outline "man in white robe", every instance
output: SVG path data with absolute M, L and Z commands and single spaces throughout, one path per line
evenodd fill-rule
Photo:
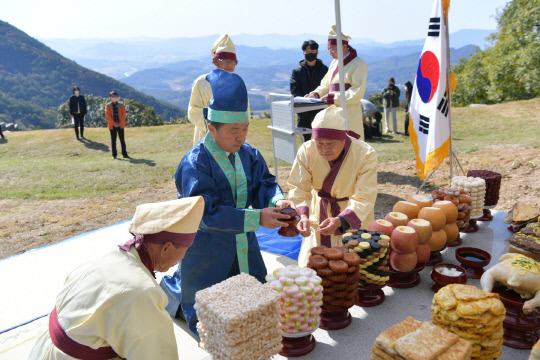
M 205 120 L 204 109 L 208 107 L 209 102 L 213 96 L 211 86 L 206 78 L 208 74 L 203 74 L 194 81 L 188 108 L 188 119 L 195 127 L 193 141 L 194 147 L 206 135 L 207 131 Z M 236 56 L 235 47 L 228 34 L 222 34 L 215 42 L 212 48 L 211 54 L 213 58 L 212 62 L 218 69 L 222 69 L 227 71 L 233 73 L 238 62 Z
M 364 60 L 357 56 L 356 50 L 348 45 L 350 38 L 342 33 L 342 40 L 344 68 L 344 81 L 347 121 L 348 129 L 358 134 L 362 141 L 364 138 L 361 99 L 364 97 L 367 79 L 367 66 Z M 338 106 L 342 106 L 340 97 L 337 44 L 337 36 L 335 24 L 329 33 L 328 40 L 328 50 L 334 59 L 330 64 L 328 72 L 322 80 L 320 86 L 305 97 L 319 98 L 328 103 Z
M 204 211 L 204 199 L 198 196 L 159 203 L 138 205 L 130 226 L 130 231 L 135 237 L 102 257 L 83 264 L 68 275 L 63 288 L 56 300 L 55 306 L 49 317 L 49 326 L 37 339 L 29 358 L 37 360 L 89 359 L 178 359 L 178 351 L 171 317 L 165 310 L 168 298 L 155 279 L 154 271 L 166 271 L 184 257 L 187 250 L 192 244 Z
M 311 248 L 321 245 L 329 247 L 341 246 L 342 234 L 348 230 L 368 226 L 374 217 L 374 206 L 377 194 L 377 157 L 374 149 L 366 143 L 348 135 L 342 116 L 343 110 L 333 105 L 318 113 L 313 122 L 313 139 L 303 144 L 299 149 L 288 180 L 289 192 L 289 200 L 295 203 L 301 217 L 297 228 L 304 237 L 298 260 L 300 266 L 306 267 Z

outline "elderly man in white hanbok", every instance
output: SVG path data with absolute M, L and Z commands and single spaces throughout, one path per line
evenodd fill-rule
M 289 200 L 295 203 L 301 218 L 298 224 L 298 229 L 303 237 L 298 262 L 300 266 L 306 267 L 311 248 L 321 245 L 332 247 L 340 246 L 342 235 L 350 228 L 355 229 L 368 225 L 374 219 L 374 206 L 377 194 L 377 157 L 374 149 L 363 141 L 350 136 L 346 130 L 341 108 L 333 105 L 317 114 L 313 122 L 313 139 L 303 144 L 299 149 L 288 179 L 289 193 Z
M 342 33 L 342 40 L 344 68 L 343 70 L 344 80 L 347 121 L 349 129 L 358 135 L 362 141 L 364 137 L 361 100 L 364 96 L 366 87 L 367 77 L 367 66 L 364 60 L 357 56 L 356 50 L 348 45 L 350 38 Z M 336 28 L 334 24 L 331 29 L 328 36 L 328 49 L 333 59 L 325 76 L 322 80 L 320 86 L 305 97 L 320 98 L 330 104 L 334 104 L 337 106 L 342 106 L 340 96 L 340 86 L 338 66 L 337 39 Z
M 208 74 L 203 74 L 194 81 L 188 108 L 188 119 L 195 127 L 193 141 L 193 145 L 196 145 L 207 133 L 204 110 L 208 105 L 213 96 L 211 86 L 206 78 Z M 233 73 L 238 62 L 236 56 L 235 47 L 228 34 L 223 34 L 214 42 L 211 52 L 213 58 L 212 62 L 218 69 L 222 69 L 227 71 Z
M 123 358 L 131 360 L 144 359 L 178 359 L 178 351 L 171 318 L 165 310 L 168 298 L 155 279 L 154 271 L 166 271 L 184 257 L 187 250 L 192 244 L 204 211 L 204 199 L 198 196 L 166 202 L 138 205 L 129 229 L 135 237 L 102 257 L 83 264 L 70 273 L 50 315 L 48 328 L 37 339 L 29 358 L 39 360 L 84 359 L 114 359 Z

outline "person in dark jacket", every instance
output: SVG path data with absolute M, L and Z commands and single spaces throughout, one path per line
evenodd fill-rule
M 299 62 L 299 65 L 293 70 L 290 82 L 290 86 L 291 94 L 295 96 L 303 97 L 318 87 L 323 77 L 327 74 L 328 68 L 320 59 L 317 59 L 318 51 L 318 44 L 313 40 L 309 40 L 302 43 L 302 48 L 305 59 Z M 319 110 L 315 110 L 298 114 L 298 127 L 311 128 L 311 123 Z M 311 134 L 303 134 L 305 141 L 311 140 Z
M 69 100 L 69 111 L 74 123 L 75 133 L 78 140 L 82 139 L 86 139 L 84 136 L 84 119 L 87 113 L 87 107 L 86 102 L 84 96 L 80 95 L 80 90 L 78 86 L 73 87 L 73 94 Z M 79 127 L 80 129 L 80 138 L 79 135 Z
M 399 106 L 399 102 L 400 92 L 399 88 L 395 84 L 395 79 L 391 76 L 388 81 L 388 86 L 384 88 L 382 92 L 384 113 L 385 117 L 385 133 L 389 133 L 389 121 L 390 113 L 392 116 L 393 124 L 392 133 L 397 134 L 398 132 L 397 127 L 396 110 Z

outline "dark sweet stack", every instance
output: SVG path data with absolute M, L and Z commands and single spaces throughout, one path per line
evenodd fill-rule
M 359 229 L 357 233 L 351 236 L 347 236 L 342 239 L 343 245 L 347 248 L 349 252 L 358 254 L 361 259 L 359 266 L 359 286 L 374 286 L 385 285 L 389 278 L 389 266 L 388 261 L 390 241 L 390 237 L 381 232 Z
M 495 206 L 498 202 L 502 176 L 498 173 L 492 171 L 486 170 L 470 170 L 466 173 L 468 177 L 479 177 L 485 180 L 486 184 L 486 192 L 484 202 L 484 206 Z
M 335 248 L 328 248 L 324 246 L 318 246 L 311 249 L 311 255 L 308 262 L 308 267 L 314 269 L 322 279 L 321 285 L 323 286 L 323 303 L 322 308 L 330 310 L 335 309 L 349 308 L 354 305 L 357 299 L 357 287 L 360 274 L 358 272 L 361 259 L 357 254 L 348 252 L 347 249 L 339 247 Z

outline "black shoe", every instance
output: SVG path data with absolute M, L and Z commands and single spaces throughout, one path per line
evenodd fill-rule
M 130 159 L 130 156 L 128 154 L 124 154 L 123 157 L 124 158 Z
M 80 139 L 81 138 L 77 137 L 77 141 L 80 141 Z
M 80 137 L 85 140 L 87 140 L 84 136 Z
M 115 160 L 117 157 L 116 156 L 112 156 L 112 160 Z

